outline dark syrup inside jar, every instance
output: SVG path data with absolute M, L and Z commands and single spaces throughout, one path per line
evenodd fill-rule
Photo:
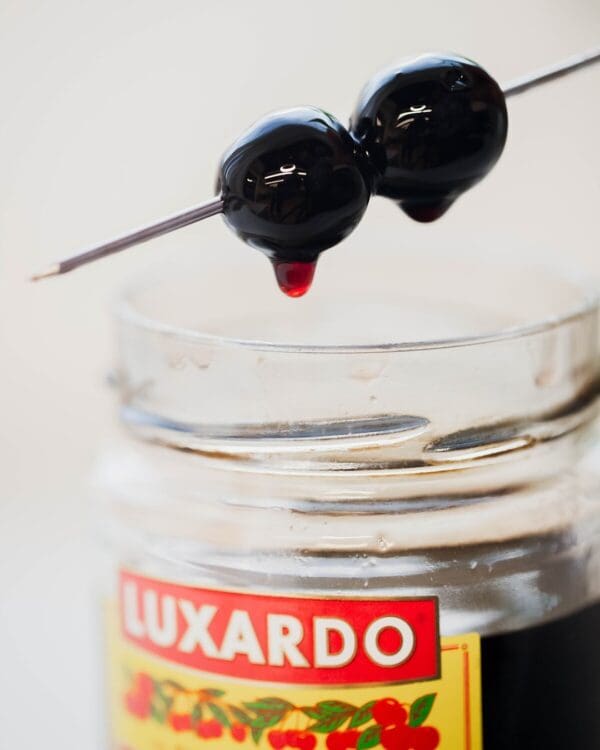
M 485 750 L 561 750 L 566 747 L 581 750 L 595 750 L 600 747 L 600 647 L 598 640 L 600 633 L 600 602 L 573 614 L 547 623 L 508 633 L 484 637 L 481 642 L 482 664 L 483 733 Z

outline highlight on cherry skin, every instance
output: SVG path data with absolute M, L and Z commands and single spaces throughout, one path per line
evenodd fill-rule
M 270 114 L 257 122 L 238 139 L 223 156 L 217 177 L 217 191 L 222 197 L 224 218 L 227 224 L 243 241 L 260 250 L 271 260 L 280 289 L 292 297 L 301 296 L 310 288 L 319 254 L 342 241 L 357 226 L 368 205 L 373 185 L 371 168 L 361 149 L 343 125 L 328 113 L 313 107 L 300 107 Z
M 351 118 L 350 132 L 359 141 L 377 172 L 375 193 L 395 200 L 410 217 L 421 222 L 429 222 L 441 217 L 459 195 L 474 185 L 490 171 L 501 155 L 506 141 L 508 122 L 505 97 L 498 83 L 482 68 L 473 61 L 456 55 L 426 54 L 404 61 L 375 75 L 364 88 Z

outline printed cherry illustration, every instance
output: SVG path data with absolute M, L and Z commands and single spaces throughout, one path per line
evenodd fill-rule
M 411 727 L 403 723 L 402 725 L 392 726 L 383 729 L 381 733 L 381 745 L 387 750 L 436 750 L 439 744 L 440 738 L 439 732 L 434 727 Z
M 224 220 L 242 240 L 259 249 L 272 261 L 280 288 L 289 296 L 302 296 L 310 286 L 319 254 L 341 241 L 357 226 L 369 202 L 372 182 L 371 169 L 361 150 L 345 128 L 332 116 L 315 107 L 302 107 L 274 113 L 259 120 L 237 140 L 223 156 L 218 173 L 217 190 L 222 195 Z
M 358 730 L 347 730 L 345 731 L 335 731 L 328 735 L 326 741 L 326 747 L 330 750 L 351 750 L 357 747 L 358 742 L 361 732 Z
M 198 736 L 206 739 L 222 737 L 223 729 L 220 723 L 215 719 L 209 719 L 200 722 L 197 727 L 196 732 Z
M 427 726 L 424 726 L 414 729 L 414 736 L 415 750 L 434 750 L 438 747 L 440 740 L 440 734 L 436 728 Z
M 245 725 L 240 723 L 236 723 L 232 725 L 230 730 L 232 738 L 237 742 L 243 742 L 246 738 L 246 734 L 247 730 Z
M 377 170 L 376 193 L 395 200 L 408 215 L 417 221 L 430 222 L 440 217 L 458 196 L 483 178 L 495 164 L 504 149 L 507 132 L 507 113 L 504 94 L 494 79 L 476 63 L 460 56 L 425 54 L 378 73 L 364 88 L 351 119 L 351 133 L 362 145 Z
M 136 689 L 139 694 L 147 697 L 151 696 L 154 690 L 154 682 L 152 678 L 148 675 L 144 673 L 138 673 L 136 676 Z
M 286 732 L 275 730 L 273 730 L 268 733 L 267 737 L 268 741 L 272 748 L 276 750 L 280 750 L 285 747 L 287 743 L 287 739 Z
M 296 746 L 301 750 L 314 750 L 317 743 L 317 739 L 315 735 L 307 731 L 303 731 L 298 734 L 296 742 L 297 742 Z
M 408 750 L 409 746 L 410 734 L 409 728 L 405 724 L 388 726 L 382 730 L 380 739 L 383 747 L 387 750 Z
M 149 717 L 151 713 L 151 708 L 150 697 L 136 692 L 130 692 L 125 695 L 125 706 L 128 712 L 139 719 L 145 719 Z
M 154 690 L 154 683 L 151 677 L 144 673 L 138 673 L 135 677 L 134 683 L 131 689 L 125 696 L 125 706 L 129 713 L 138 718 L 143 719 L 148 718 L 151 713 L 151 701 Z
M 285 739 L 285 745 L 286 745 L 292 748 L 298 748 L 298 750 L 314 750 L 317 744 L 317 738 L 313 733 L 301 730 L 288 730 L 284 733 Z
M 407 712 L 401 704 L 394 698 L 382 698 L 374 704 L 372 712 L 374 720 L 383 727 L 394 725 L 404 724 L 408 717 Z
M 192 717 L 188 714 L 184 714 L 174 713 L 169 716 L 169 722 L 173 730 L 178 732 L 187 731 L 192 729 Z

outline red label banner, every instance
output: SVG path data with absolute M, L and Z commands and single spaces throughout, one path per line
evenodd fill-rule
M 439 644 L 437 598 L 379 599 L 336 599 L 275 596 L 198 588 L 159 581 L 123 571 L 120 577 L 120 618 L 123 637 L 143 650 L 172 662 L 208 673 L 261 682 L 316 685 L 349 685 L 422 681 L 439 677 Z

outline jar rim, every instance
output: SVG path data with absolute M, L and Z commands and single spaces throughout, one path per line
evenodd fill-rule
M 136 308 L 134 297 L 147 283 L 143 279 L 126 286 L 114 306 L 115 316 L 119 322 L 129 324 L 143 330 L 169 336 L 177 340 L 193 343 L 261 351 L 302 354 L 360 354 L 394 352 L 411 352 L 441 349 L 456 349 L 520 339 L 544 333 L 600 311 L 600 293 L 581 273 L 548 264 L 539 264 L 540 270 L 551 273 L 560 281 L 574 286 L 578 292 L 577 302 L 562 312 L 484 333 L 401 341 L 383 341 L 379 343 L 336 344 L 312 344 L 297 342 L 272 341 L 259 338 L 243 337 L 216 334 L 160 320 L 157 316 L 146 314 Z M 490 263 L 491 272 L 496 267 L 506 267 L 505 263 Z
M 375 276 L 375 296 L 364 274 L 339 280 L 337 287 L 328 280 L 300 307 L 271 291 L 267 273 L 252 277 L 239 273 L 227 289 L 220 278 L 228 269 L 182 273 L 180 266 L 149 284 L 136 284 L 118 307 L 118 378 L 122 420 L 142 438 L 208 455 L 235 456 L 240 468 L 272 472 L 276 462 L 286 473 L 318 471 L 353 472 L 370 469 L 441 474 L 473 462 L 500 461 L 536 445 L 560 447 L 558 437 L 575 432 L 595 415 L 598 384 L 598 297 L 581 278 L 511 263 L 496 266 L 453 256 L 431 270 L 431 255 L 411 266 L 401 257 L 402 277 L 389 273 Z M 403 332 L 414 339 L 377 343 L 386 335 Z M 274 340 L 249 338 L 255 333 L 270 335 Z M 428 334 L 447 334 L 451 336 L 417 340 Z M 293 343 L 292 337 L 305 337 L 309 344 Z

